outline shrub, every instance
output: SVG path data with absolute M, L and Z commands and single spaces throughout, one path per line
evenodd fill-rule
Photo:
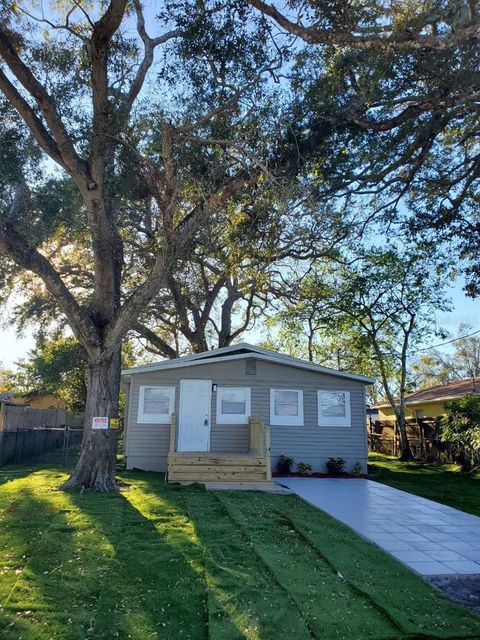
M 283 455 L 281 455 L 277 463 L 277 467 L 276 468 L 278 473 L 291 473 L 293 466 L 294 462 L 293 458 L 288 457 Z
M 297 470 L 300 474 L 309 476 L 312 475 L 313 469 L 312 470 L 312 465 L 306 463 L 300 462 L 297 466 Z
M 357 461 L 353 467 L 352 472 L 353 475 L 361 475 L 362 471 L 362 467 L 360 462 Z
M 330 458 L 326 464 L 328 472 L 332 474 L 338 474 L 343 472 L 345 467 L 346 461 L 341 458 Z
M 480 448 L 480 395 L 473 393 L 467 393 L 462 398 L 445 402 L 445 415 L 441 421 L 441 429 L 440 439 L 444 442 L 452 443 L 457 449 L 457 455 L 462 465 L 463 470 L 468 470 L 472 465 L 472 460 L 474 452 Z

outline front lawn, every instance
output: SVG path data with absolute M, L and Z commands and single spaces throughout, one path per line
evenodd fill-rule
M 403 463 L 394 458 L 379 454 L 369 454 L 369 472 L 371 479 L 420 496 L 443 503 L 452 507 L 480 516 L 480 470 L 469 474 L 461 473 L 458 466 L 450 464 L 439 465 L 433 464 L 424 464 L 415 462 Z
M 0 470 L 0 637 L 8 640 L 95 639 L 235 640 L 246 639 L 283 640 L 340 639 L 467 638 L 480 637 L 480 618 L 444 599 L 420 578 L 334 520 L 293 496 L 240 492 L 206 493 L 201 486 L 181 487 L 165 485 L 158 474 L 122 472 L 121 476 L 131 489 L 116 496 L 76 492 L 65 493 L 55 489 L 66 475 L 61 468 Z

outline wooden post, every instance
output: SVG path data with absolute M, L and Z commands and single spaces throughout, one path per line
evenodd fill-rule
M 419 430 L 420 446 L 420 457 L 426 456 L 426 449 L 424 439 L 424 432 L 423 423 L 421 419 L 417 418 L 418 430 Z
M 254 425 L 254 421 L 251 416 L 248 418 L 249 436 L 249 451 L 253 451 L 254 445 L 253 433 Z
M 272 481 L 271 462 L 271 441 L 270 426 L 264 425 L 265 435 L 265 445 L 266 467 L 266 477 L 267 481 Z
M 170 435 L 169 452 L 174 454 L 175 450 L 176 428 L 176 414 L 172 412 L 171 418 Z
M 262 424 L 260 420 L 257 420 L 250 417 L 249 420 L 249 449 L 250 451 L 258 453 L 258 455 L 263 456 L 262 449 L 262 441 L 263 437 L 262 432 Z

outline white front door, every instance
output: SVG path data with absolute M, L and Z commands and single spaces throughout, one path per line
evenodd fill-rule
M 178 451 L 208 451 L 210 439 L 211 407 L 211 394 L 212 384 L 211 380 L 195 380 L 180 380 L 180 387 L 179 421 L 178 432 Z

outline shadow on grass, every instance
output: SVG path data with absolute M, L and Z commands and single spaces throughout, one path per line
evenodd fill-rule
M 54 485 L 58 480 L 56 474 L 43 472 L 40 479 L 36 473 L 3 486 L 0 496 L 1 519 L 0 544 L 4 566 L 0 578 L 0 634 L 2 638 L 70 637 L 74 640 L 82 638 L 81 630 L 87 618 L 88 603 L 81 602 L 81 598 L 91 591 L 95 581 L 75 580 L 75 562 L 80 561 L 81 549 L 75 538 L 82 528 L 69 507 L 68 500 L 55 498 Z M 46 475 L 53 482 L 45 483 Z M 90 524 L 83 521 L 83 529 Z
M 340 535 L 344 540 L 335 552 L 342 572 L 360 579 L 369 572 L 368 563 L 379 559 L 380 552 L 372 547 L 370 556 L 364 549 L 366 544 L 333 521 L 326 530 L 324 514 L 291 496 L 287 501 L 278 496 L 210 494 L 198 486 L 184 487 L 165 485 L 160 474 L 123 472 L 122 478 L 131 484 L 130 490 L 118 495 L 58 491 L 56 487 L 64 477 L 58 469 L 32 473 L 0 487 L 0 547 L 3 556 L 0 565 L 0 637 L 9 640 L 85 640 L 91 639 L 226 640 L 309 640 L 313 637 L 404 638 L 362 599 L 352 597 L 349 588 L 323 560 Z M 425 592 L 414 593 L 416 604 L 420 598 L 431 599 L 430 590 L 422 583 Z M 401 585 L 414 588 L 414 576 Z M 361 571 L 356 567 L 365 554 Z M 400 566 L 390 560 L 393 571 Z M 446 629 L 445 634 L 434 637 L 452 637 Z M 423 627 L 412 621 L 412 628 Z
M 209 612 L 203 548 L 185 509 L 185 494 L 197 491 L 166 489 L 159 478 L 140 477 L 137 487 L 126 493 L 115 495 L 58 491 L 56 487 L 63 477 L 58 471 L 28 474 L 5 486 L 0 494 L 0 548 L 9 565 L 0 571 L 0 637 L 18 640 L 61 638 L 69 640 L 131 638 L 141 640 L 149 638 L 202 640 L 208 637 Z M 227 615 L 223 622 L 224 638 L 244 638 Z M 127 499 L 136 493 L 135 506 Z

